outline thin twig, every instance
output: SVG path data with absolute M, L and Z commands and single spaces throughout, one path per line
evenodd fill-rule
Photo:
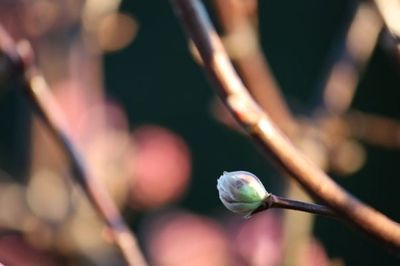
M 326 206 L 294 200 L 270 194 L 265 200 L 263 204 L 258 208 L 252 212 L 252 215 L 259 212 L 267 210 L 271 208 L 277 208 L 295 210 L 329 217 L 338 218 L 337 214 L 330 208 Z
M 268 155 L 272 155 L 282 167 L 302 185 L 309 193 L 329 206 L 347 221 L 399 254 L 400 248 L 400 228 L 399 224 L 358 200 L 340 187 L 320 169 L 306 159 L 282 133 L 261 109 L 250 96 L 242 82 L 234 70 L 228 58 L 219 38 L 214 29 L 201 2 L 194 0 L 172 0 L 176 13 L 189 36 L 193 41 L 202 58 L 205 71 L 215 87 L 217 92 L 238 121 L 264 150 Z
M 13 68 L 19 69 L 23 80 L 23 84 L 25 95 L 32 106 L 35 112 L 42 120 L 62 147 L 70 161 L 74 176 L 107 225 L 114 242 L 121 252 L 127 264 L 136 266 L 147 265 L 137 243 L 137 240 L 124 221 L 118 209 L 108 193 L 103 183 L 91 174 L 91 170 L 86 163 L 82 155 L 69 132 L 68 126 L 61 110 L 53 96 L 44 78 L 35 68 L 31 63 L 32 52 L 29 50 L 27 41 L 18 46 L 13 45 L 11 39 L 4 30 L 0 27 L 0 48 L 9 58 Z M 17 49 L 14 47 L 19 47 L 24 49 Z

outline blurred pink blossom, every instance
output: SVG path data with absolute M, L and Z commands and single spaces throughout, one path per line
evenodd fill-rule
M 281 218 L 274 210 L 253 215 L 249 220 L 242 220 L 243 222 L 237 227 L 236 235 L 234 243 L 235 249 L 239 257 L 244 261 L 244 265 L 261 266 L 271 266 L 280 265 L 282 258 L 283 249 L 282 246 L 282 223 Z
M 147 235 L 148 237 L 147 246 L 151 260 L 151 265 L 168 266 L 166 265 L 177 266 L 183 265 L 200 266 L 227 266 L 233 265 L 232 254 L 230 250 L 228 237 L 222 227 L 210 218 L 202 217 L 197 215 L 185 213 L 174 213 L 158 217 L 153 220 L 147 229 Z
M 48 253 L 35 249 L 25 242 L 21 236 L 12 235 L 14 236 L 3 236 L 0 240 L 0 263 L 7 266 L 17 265 L 32 266 L 51 266 L 60 265 L 60 262 L 57 262 L 56 258 Z
M 330 265 L 329 259 L 325 250 L 320 242 L 314 239 L 312 239 L 309 244 L 300 249 L 298 258 L 299 258 L 298 266 L 326 266 Z
M 191 171 L 191 164 L 189 148 L 181 138 L 172 132 L 164 128 L 156 126 L 142 126 L 134 131 L 133 135 L 135 143 L 135 148 L 131 168 L 132 179 L 131 192 L 132 204 L 134 208 L 151 208 L 158 207 L 177 200 L 182 196 L 188 184 Z

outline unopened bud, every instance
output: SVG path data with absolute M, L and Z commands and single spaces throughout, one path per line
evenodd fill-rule
M 244 171 L 236 171 L 234 172 L 224 172 L 217 181 L 217 188 L 219 192 L 219 197 L 226 208 L 236 213 L 248 216 L 255 210 L 262 205 L 264 201 L 270 194 L 265 189 L 260 180 L 252 173 Z

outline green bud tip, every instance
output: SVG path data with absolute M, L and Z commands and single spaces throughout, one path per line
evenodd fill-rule
M 252 173 L 244 171 L 235 171 L 233 172 L 224 172 L 217 181 L 217 188 L 219 192 L 219 197 L 225 207 L 235 213 L 243 215 L 247 217 L 256 209 L 257 209 L 270 194 L 266 190 L 260 180 Z

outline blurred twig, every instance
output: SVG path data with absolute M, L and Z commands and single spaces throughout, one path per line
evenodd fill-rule
M 340 46 L 339 55 L 335 57 L 335 61 L 330 69 L 328 76 L 323 86 L 320 105 L 316 108 L 322 109 L 332 115 L 340 115 L 347 111 L 353 99 L 358 82 L 360 74 L 364 69 L 372 53 L 378 39 L 379 33 L 382 27 L 382 21 L 373 6 L 368 3 L 357 3 L 353 18 L 349 26 L 344 39 Z
M 221 42 L 211 23 L 205 10 L 200 1 L 192 0 L 172 0 L 176 13 L 189 36 L 196 46 L 202 59 L 204 69 L 221 98 L 240 123 L 254 139 L 268 154 L 272 154 L 284 169 L 292 176 L 308 191 L 314 196 L 324 202 L 350 223 L 374 238 L 399 254 L 400 248 L 400 228 L 399 224 L 361 202 L 341 188 L 321 170 L 303 156 L 281 132 L 270 119 L 253 100 L 231 65 Z
M 223 40 L 228 53 L 237 67 L 240 74 L 250 93 L 262 108 L 270 114 L 272 120 L 288 135 L 292 135 L 295 130 L 296 122 L 283 97 L 270 69 L 259 43 L 258 32 L 258 11 L 257 9 L 258 5 L 256 0 L 241 1 L 229 0 L 217 0 L 215 1 L 220 20 L 225 32 Z
M 91 175 L 92 170 L 86 163 L 69 132 L 68 126 L 61 110 L 53 97 L 43 76 L 37 71 L 32 63 L 33 59 L 33 53 L 28 43 L 25 40 L 15 45 L 4 29 L 0 27 L 0 49 L 9 59 L 12 68 L 20 72 L 23 79 L 23 84 L 25 95 L 38 115 L 48 127 L 53 135 L 63 148 L 70 161 L 74 176 L 98 211 L 105 221 L 116 245 L 120 250 L 126 261 L 129 265 L 146 265 L 144 258 L 138 246 L 136 238 L 125 223 L 118 209 L 109 195 L 104 185 L 95 177 Z
M 365 113 L 358 111 L 350 111 L 345 117 L 346 124 L 349 129 L 349 134 L 360 139 L 370 144 L 376 145 L 390 149 L 396 149 L 400 148 L 400 121 L 393 119 L 377 115 Z

